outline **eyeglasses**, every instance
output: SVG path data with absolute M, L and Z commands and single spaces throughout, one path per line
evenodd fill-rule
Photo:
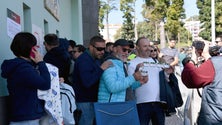
M 122 48 L 122 51 L 125 52 L 127 51 L 129 53 L 132 51 L 130 49 Z
M 105 51 L 105 48 L 103 47 L 97 47 L 93 45 L 91 45 L 95 48 L 96 48 L 97 51 Z
M 158 50 L 156 49 L 152 50 L 150 50 L 151 54 L 153 52 L 156 52 Z

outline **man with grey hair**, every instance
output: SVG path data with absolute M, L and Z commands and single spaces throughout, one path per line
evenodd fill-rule
M 127 100 L 128 100 L 129 97 L 127 97 L 127 88 L 132 87 L 136 88 L 147 82 L 148 78 L 147 76 L 144 76 L 144 78 L 139 70 L 135 71 L 132 75 L 128 75 L 126 70 L 126 66 L 124 64 L 127 60 L 128 55 L 130 51 L 130 49 L 128 41 L 124 39 L 118 39 L 114 44 L 113 51 L 112 55 L 106 58 L 111 61 L 112 61 L 113 65 L 114 66 L 112 66 L 106 70 L 104 72 L 101 77 L 100 82 L 98 97 L 98 102 L 123 102 Z M 140 65 L 136 66 L 139 68 Z

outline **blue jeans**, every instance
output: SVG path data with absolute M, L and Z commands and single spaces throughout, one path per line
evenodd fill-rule
M 152 121 L 152 125 L 164 125 L 165 123 L 165 114 L 163 109 L 161 103 L 157 102 L 147 102 L 149 103 L 145 103 L 137 104 L 137 108 L 140 121 L 140 125 L 149 125 L 150 120 Z
M 93 103 L 89 102 L 90 103 L 76 103 L 77 107 L 77 109 L 81 110 L 82 112 L 79 123 L 79 125 L 93 125 L 94 123 L 95 116 Z

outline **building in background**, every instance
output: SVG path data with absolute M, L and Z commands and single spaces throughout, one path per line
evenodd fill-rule
M 198 39 L 199 36 L 198 36 L 201 31 L 200 27 L 201 29 L 201 25 L 200 21 L 185 21 L 184 27 L 191 33 L 192 37 L 192 41 L 195 41 L 193 40 Z
M 108 25 L 109 29 L 109 40 L 108 38 L 107 29 L 107 25 L 104 25 L 104 29 L 100 31 L 101 34 L 106 41 L 107 42 L 115 42 L 114 35 L 116 35 L 118 29 L 119 30 L 121 28 L 122 24 L 110 24 Z

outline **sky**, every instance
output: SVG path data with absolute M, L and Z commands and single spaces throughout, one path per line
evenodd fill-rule
M 184 5 L 186 17 L 188 18 L 195 15 L 198 15 L 198 11 L 199 12 L 197 7 L 196 4 L 196 0 L 184 0 Z M 121 24 L 123 20 L 122 17 L 122 12 L 118 9 L 119 10 L 113 11 L 111 12 L 109 16 L 109 23 L 112 24 Z M 145 2 L 145 0 L 136 0 L 136 22 L 144 21 L 143 20 L 143 18 L 141 13 L 142 9 L 142 4 L 146 3 Z

